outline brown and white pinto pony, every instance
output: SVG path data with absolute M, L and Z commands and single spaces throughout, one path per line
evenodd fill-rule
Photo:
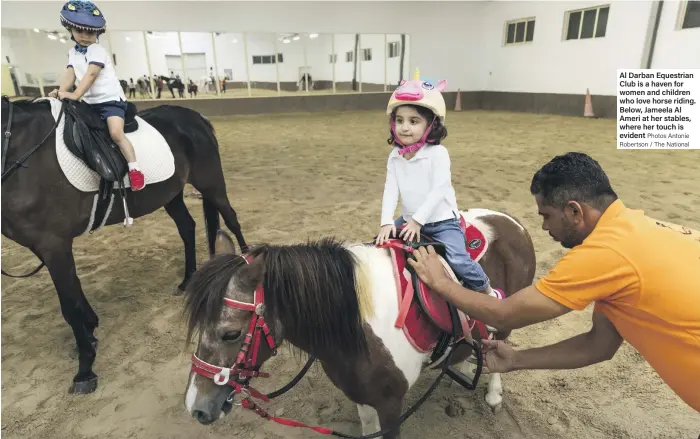
M 264 309 L 258 309 L 276 342 L 284 340 L 319 360 L 329 379 L 357 405 L 364 434 L 371 434 L 392 426 L 402 413 L 404 397 L 428 362 L 430 354 L 418 352 L 410 343 L 402 330 L 395 327 L 399 306 L 392 264 L 388 250 L 365 244 L 347 245 L 328 239 L 306 244 L 283 246 L 264 245 L 256 248 L 244 257 L 235 255 L 229 236 L 221 232 L 218 242 L 217 256 L 205 264 L 193 277 L 186 291 L 186 310 L 189 322 L 188 342 L 196 331 L 199 335 L 196 358 L 211 365 L 228 368 L 234 365 L 255 314 L 251 305 L 246 309 L 237 309 L 236 304 L 254 304 L 254 296 L 264 292 Z M 466 220 L 480 228 L 489 240 L 489 249 L 480 261 L 495 288 L 502 288 L 506 297 L 531 284 L 535 273 L 535 252 L 530 236 L 518 221 L 504 213 L 482 209 L 462 212 Z M 210 424 L 230 411 L 233 379 L 226 385 L 217 384 L 210 378 L 191 371 L 186 390 L 185 403 L 188 412 L 202 424 Z M 499 374 L 491 374 L 485 401 L 494 409 L 498 409 L 503 401 Z M 263 334 L 255 354 L 254 366 L 261 366 L 273 353 Z M 399 438 L 399 428 L 383 437 Z M 505 339 L 510 333 L 498 332 L 496 338 Z M 462 362 L 471 352 L 461 355 Z

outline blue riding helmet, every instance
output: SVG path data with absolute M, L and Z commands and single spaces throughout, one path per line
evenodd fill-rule
M 101 11 L 91 1 L 83 0 L 69 0 L 63 7 L 60 13 L 61 24 L 69 30 L 73 27 L 84 30 L 92 31 L 96 32 L 98 36 L 106 31 L 106 21 Z

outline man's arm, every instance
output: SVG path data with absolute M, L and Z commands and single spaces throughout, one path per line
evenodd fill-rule
M 525 288 L 503 300 L 467 289 L 455 282 L 446 275 L 442 264 L 431 245 L 426 248 L 421 248 L 413 253 L 415 260 L 409 258 L 408 262 L 416 271 L 420 277 L 433 291 L 441 296 L 467 315 L 488 325 L 503 331 L 515 329 L 555 318 L 572 310 L 540 293 L 534 285 Z
M 516 329 L 555 318 L 571 311 L 571 309 L 553 300 L 539 292 L 534 285 L 529 286 L 502 300 L 485 294 L 476 292 L 465 288 L 448 278 L 448 282 L 440 282 L 432 289 L 467 315 L 499 330 L 504 331 Z
M 489 340 L 484 341 L 485 349 L 485 361 L 489 371 L 493 373 L 520 370 L 547 369 L 572 369 L 579 368 L 611 359 L 619 348 L 623 340 L 613 325 L 602 312 L 593 312 L 593 328 L 588 332 L 549 346 L 521 351 L 516 351 L 502 341 Z

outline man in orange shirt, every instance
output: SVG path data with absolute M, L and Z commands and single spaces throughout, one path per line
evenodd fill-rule
M 592 329 L 588 332 L 550 346 L 521 351 L 517 351 L 501 341 L 484 341 L 485 363 L 491 373 L 528 369 L 573 369 L 604 361 L 613 357 L 624 339 L 634 346 L 679 397 L 696 410 L 700 411 L 700 241 L 658 225 L 641 211 L 627 208 L 614 192 L 606 175 L 596 161 L 583 153 L 568 153 L 553 159 L 534 175 L 531 186 L 545 230 L 561 245 L 571 250 L 539 281 L 503 300 L 468 290 L 446 277 L 443 266 L 432 248 L 420 249 L 410 263 L 427 285 L 468 315 L 498 329 L 511 330 L 558 317 L 572 310 L 582 310 L 591 302 L 595 302 Z

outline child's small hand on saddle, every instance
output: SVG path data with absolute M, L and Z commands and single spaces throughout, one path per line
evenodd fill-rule
M 59 89 L 55 89 L 51 91 L 48 96 L 52 98 L 58 98 Z
M 381 227 L 375 242 L 377 246 L 378 245 L 382 245 L 385 241 L 389 240 L 391 236 L 396 236 L 396 228 L 394 224 L 389 224 Z
M 421 225 L 416 222 L 415 220 L 411 219 L 406 225 L 401 232 L 399 236 L 406 241 L 410 241 L 414 240 L 419 242 L 420 238 Z
M 58 98 L 62 100 L 62 99 L 75 100 L 73 101 L 77 100 L 77 97 L 73 94 L 75 93 L 59 91 L 57 95 L 58 95 Z

